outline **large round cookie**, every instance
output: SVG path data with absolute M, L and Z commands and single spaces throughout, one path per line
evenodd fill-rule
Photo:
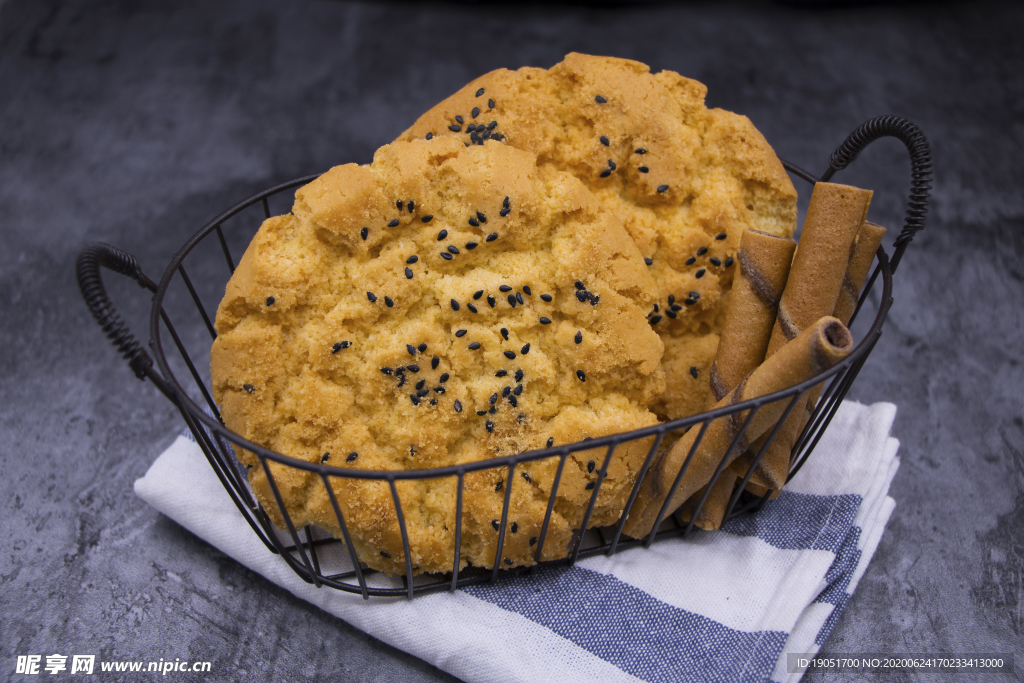
M 659 292 L 648 312 L 649 323 L 664 339 L 667 391 L 655 409 L 663 418 L 676 418 L 703 411 L 709 391 L 708 371 L 714 358 L 723 317 L 723 301 L 732 283 L 732 273 L 742 231 L 747 227 L 791 237 L 796 225 L 796 191 L 770 146 L 746 117 L 704 106 L 705 85 L 667 70 L 652 75 L 646 65 L 631 60 L 572 54 L 550 70 L 534 68 L 495 71 L 480 77 L 430 110 L 398 139 L 407 140 L 449 136 L 474 145 L 492 139 L 536 154 L 542 165 L 574 174 L 621 220 L 650 265 Z
M 533 154 L 494 142 L 468 148 L 457 139 L 394 143 L 379 149 L 371 166 L 339 165 L 297 192 L 292 214 L 268 219 L 257 232 L 230 281 L 218 311 L 211 363 L 214 392 L 227 426 L 256 443 L 305 461 L 376 470 L 410 470 L 473 462 L 643 427 L 657 422 L 649 408 L 664 391 L 663 344 L 644 319 L 655 287 L 641 254 L 620 223 L 573 175 L 537 165 Z M 509 482 L 505 468 L 465 476 L 461 565 L 492 566 L 505 491 L 513 486 L 502 566 L 532 564 L 558 460 L 522 464 Z M 456 479 L 401 481 L 397 485 L 416 572 L 450 572 L 454 553 Z M 334 478 L 331 483 L 362 561 L 386 572 L 405 572 L 397 514 L 387 484 Z M 565 464 L 543 558 L 564 557 L 573 529 L 579 528 L 605 453 L 576 453 Z M 295 526 L 313 524 L 340 533 L 323 480 L 293 467 L 271 464 L 270 469 Z M 617 448 L 594 510 L 593 524 L 616 522 L 649 443 L 634 443 Z M 242 452 L 256 494 L 279 526 L 283 523 L 265 472 L 252 453 Z

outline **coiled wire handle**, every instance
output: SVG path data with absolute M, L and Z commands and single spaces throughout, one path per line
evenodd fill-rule
M 890 263 L 891 272 L 895 272 L 905 250 L 916 233 L 924 228 L 930 194 L 932 166 L 928 141 L 918 126 L 905 118 L 893 115 L 875 117 L 858 126 L 831 155 L 828 169 L 821 177 L 821 181 L 829 181 L 836 171 L 844 169 L 871 143 L 883 137 L 895 137 L 905 144 L 911 156 L 911 171 L 912 179 L 905 225 L 894 243 L 894 251 Z
M 140 380 L 152 375 L 152 360 L 117 313 L 105 290 L 100 273 L 100 266 L 132 278 L 138 285 L 155 293 L 157 285 L 144 274 L 135 257 L 106 243 L 96 242 L 85 247 L 79 255 L 76 264 L 76 272 L 80 290 L 91 312 L 107 336 L 116 346 Z

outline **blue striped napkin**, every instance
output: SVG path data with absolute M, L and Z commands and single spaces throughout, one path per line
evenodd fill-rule
M 586 559 L 571 567 L 543 570 L 499 582 L 409 600 L 362 597 L 306 584 L 278 557 L 269 553 L 239 514 L 193 440 L 180 436 L 135 484 L 135 492 L 149 504 L 256 572 L 347 622 L 466 681 L 778 681 L 798 681 L 802 672 L 787 672 L 787 653 L 815 653 L 826 640 L 869 563 L 895 504 L 886 493 L 898 466 L 897 441 L 888 435 L 897 409 L 885 402 L 868 406 L 845 401 L 812 456 L 777 499 L 769 502 L 758 515 L 735 518 L 717 532 L 696 531 L 689 538 L 662 541 L 651 547 Z M 347 560 L 341 550 L 321 561 L 343 567 Z

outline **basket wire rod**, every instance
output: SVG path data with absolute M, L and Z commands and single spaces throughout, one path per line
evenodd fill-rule
M 500 561 L 502 556 L 508 518 L 508 512 L 510 504 L 511 492 L 514 481 L 514 474 L 516 463 L 514 462 L 508 466 L 505 484 L 505 489 L 502 512 L 499 526 L 497 543 L 491 575 L 491 582 L 496 581 L 500 567 Z
M 732 441 L 728 449 L 721 459 L 712 477 L 705 487 L 705 491 L 696 508 L 692 513 L 683 533 L 684 537 L 689 535 L 695 525 L 697 518 L 705 503 L 713 487 L 726 465 L 730 460 L 730 456 L 744 438 L 745 433 L 754 416 L 760 407 L 750 410 L 740 429 Z M 676 510 L 679 515 L 676 520 L 682 523 L 681 507 Z M 674 487 L 671 495 L 675 493 Z M 731 417 L 721 419 L 730 419 Z
M 547 534 L 562 474 L 569 451 L 563 449 L 560 454 L 560 461 L 558 465 L 549 498 L 545 516 L 543 521 L 535 555 L 535 562 L 541 562 L 541 557 Z
M 811 173 L 796 165 L 785 160 L 780 159 L 781 162 L 786 170 L 813 185 L 821 181 Z
M 616 445 L 613 443 L 608 446 L 607 452 L 600 469 L 581 525 L 579 536 L 576 543 L 570 558 L 569 566 L 573 566 L 577 560 L 596 502 L 602 484 L 607 472 L 607 469 L 611 461 Z
M 881 263 L 878 263 L 863 290 L 856 307 L 847 325 L 848 328 L 852 326 L 861 308 L 867 299 L 869 294 L 872 289 L 875 282 L 881 271 Z
M 465 474 L 464 470 L 460 470 L 457 474 L 457 489 L 455 527 L 454 550 L 454 556 L 450 589 L 451 591 L 455 591 L 458 585 L 460 565 L 462 525 L 463 493 L 464 493 L 464 478 Z
M 641 486 L 655 454 L 663 440 L 665 432 L 663 431 L 658 433 L 651 446 L 634 484 L 614 533 L 610 546 L 607 553 L 610 556 L 615 553 L 625 524 L 630 511 L 639 492 Z
M 667 512 L 667 509 L 686 472 L 695 453 L 703 439 L 709 426 L 710 420 L 703 420 L 698 434 L 688 453 L 687 457 L 676 477 L 666 499 L 660 508 L 659 513 L 653 526 L 644 543 L 644 547 L 648 549 L 655 539 L 659 527 Z M 730 419 L 729 416 L 720 419 Z
M 196 438 L 197 443 L 203 452 L 219 480 L 242 515 L 250 526 L 260 539 L 272 552 L 276 552 L 266 533 L 254 520 L 243 502 L 238 497 L 234 487 L 230 485 L 216 459 L 211 456 L 211 446 L 207 439 L 207 435 L 201 424 L 194 420 L 187 410 L 179 407 L 179 411 L 189 429 Z
M 348 528 L 332 487 L 327 474 L 321 474 L 321 478 L 323 482 L 341 530 L 345 545 L 349 554 L 359 586 L 360 591 L 364 600 L 368 600 L 369 596 L 368 589 L 361 565 L 356 554 Z
M 807 401 L 804 405 L 804 409 L 811 407 L 811 414 L 794 443 L 792 453 L 798 452 L 807 439 L 807 435 L 815 430 L 820 422 L 824 411 L 823 406 L 831 404 L 847 377 L 850 369 L 848 368 L 841 373 L 833 377 L 818 400 L 816 405 L 812 407 L 809 404 L 810 398 L 807 392 Z
M 266 219 L 269 219 L 271 216 L 270 210 L 267 198 L 265 195 L 262 199 L 262 204 L 264 211 L 264 215 Z
M 400 531 L 406 568 L 406 572 L 403 578 L 406 585 L 408 596 L 410 599 L 414 597 L 414 590 L 412 569 L 411 550 L 407 530 L 394 476 L 388 476 L 388 481 L 396 512 L 396 516 Z
M 266 458 L 261 455 L 257 454 L 271 488 L 276 503 L 284 521 L 293 544 L 298 551 L 302 561 L 302 565 L 306 571 L 305 575 L 300 572 L 301 578 L 308 583 L 313 583 L 313 568 L 298 535 L 293 522 L 281 496 L 274 476 L 268 465 Z M 276 533 L 271 536 L 276 540 L 276 545 L 283 551 L 280 541 L 276 539 Z M 291 552 L 282 552 L 283 557 L 288 558 L 292 556 Z M 291 565 L 296 566 L 292 557 Z
M 854 364 L 848 372 L 848 379 L 841 388 L 834 403 L 830 408 L 827 417 L 822 424 L 821 428 L 816 432 L 813 440 L 807 448 L 802 451 L 796 461 L 795 465 L 791 467 L 787 480 L 791 479 L 801 468 L 809 455 L 813 451 L 828 425 L 831 421 L 860 371 L 870 352 L 874 347 L 881 335 L 881 328 L 876 333 L 867 353 Z
M 252 512 L 256 512 L 259 506 L 251 491 L 247 485 L 243 475 L 235 466 L 228 468 L 232 474 L 232 478 L 236 483 L 236 489 L 242 496 L 246 504 Z M 238 462 L 233 450 L 223 435 L 218 432 L 214 432 L 214 436 L 216 440 L 216 444 L 219 448 L 220 458 L 223 463 L 233 465 Z
M 304 528 L 307 543 L 306 546 L 309 552 L 312 562 L 314 570 L 313 578 L 315 586 L 319 588 L 322 584 L 320 577 L 322 574 L 318 558 L 317 550 L 313 542 L 311 526 L 307 524 Z
M 212 339 L 216 339 L 217 335 L 216 331 L 188 276 L 182 263 L 178 266 L 178 270 L 210 334 Z
M 233 274 L 235 270 L 235 265 L 231 255 L 220 224 L 217 224 L 215 228 L 225 258 L 230 271 Z
M 775 439 L 778 433 L 796 407 L 801 404 L 802 393 L 796 393 L 789 401 L 782 414 L 753 460 L 741 482 L 731 497 L 723 519 L 728 518 L 742 493 L 745 489 L 753 473 L 762 459 L 768 448 Z M 757 503 L 758 507 L 764 503 Z
M 220 422 L 222 422 L 220 412 L 199 375 L 189 355 L 185 349 L 172 323 L 163 308 L 161 307 L 160 313 L 161 317 L 173 340 L 181 356 L 185 362 L 196 384 L 199 388 L 204 398 L 214 417 Z
M 830 398 L 829 402 L 820 404 L 817 408 L 817 415 L 812 429 L 805 428 L 801 441 L 797 444 L 799 448 L 795 447 L 790 455 L 790 469 L 787 480 L 795 474 L 797 469 L 794 464 L 799 458 L 799 454 L 803 452 L 806 445 L 812 439 L 816 439 L 821 434 L 831 421 L 860 368 L 854 365 L 845 372 L 837 390 Z

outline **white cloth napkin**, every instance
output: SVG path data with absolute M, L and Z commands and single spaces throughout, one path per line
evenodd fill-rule
M 778 498 L 767 503 L 760 513 L 733 519 L 718 532 L 694 531 L 689 538 L 661 541 L 650 547 L 582 560 L 573 567 L 543 570 L 491 584 L 410 599 L 370 598 L 304 583 L 279 556 L 271 554 L 243 520 L 192 438 L 180 436 L 135 483 L 135 492 L 150 505 L 254 571 L 347 622 L 466 681 L 772 681 L 797 682 L 803 673 L 787 671 L 787 653 L 815 653 L 827 638 L 869 563 L 896 503 L 886 494 L 898 466 L 897 441 L 888 435 L 897 409 L 890 403 L 868 406 L 844 401 L 811 457 Z

